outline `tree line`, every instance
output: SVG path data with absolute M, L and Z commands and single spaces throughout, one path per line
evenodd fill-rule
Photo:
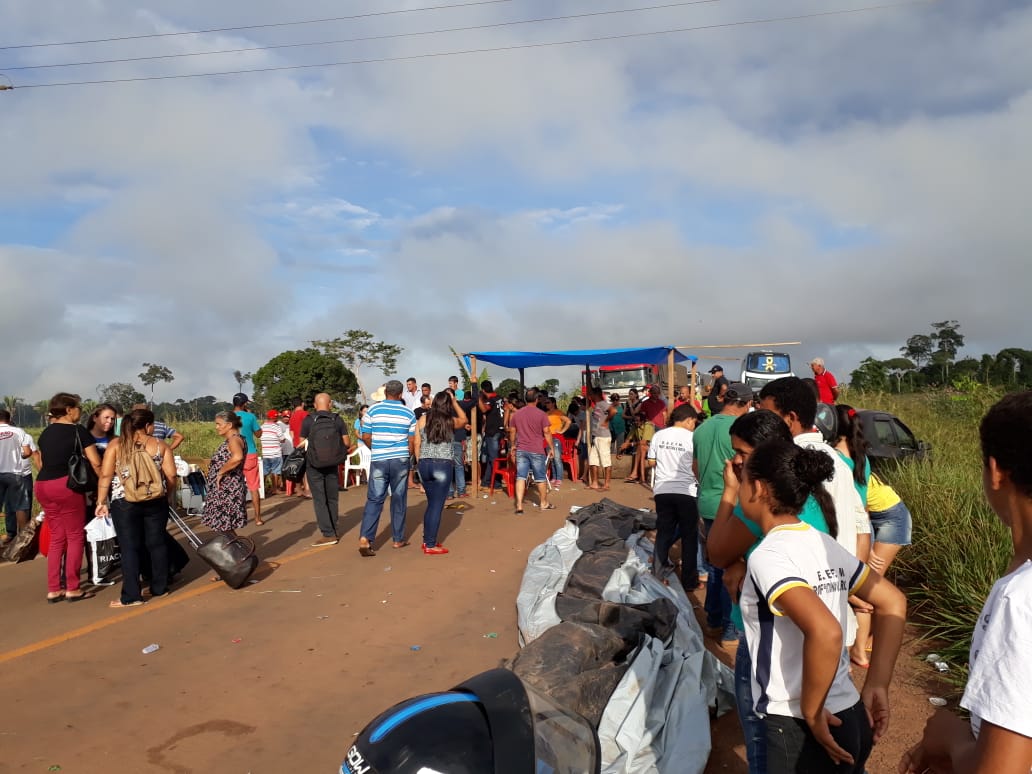
M 979 357 L 969 356 L 957 357 L 965 339 L 956 320 L 948 320 L 931 324 L 929 333 L 911 335 L 900 348 L 900 356 L 884 360 L 867 357 L 850 376 L 850 385 L 855 389 L 866 391 L 912 392 L 935 388 L 954 387 L 975 383 L 1012 389 L 1032 388 L 1032 350 L 1013 347 L 1004 348 L 994 355 L 986 353 Z

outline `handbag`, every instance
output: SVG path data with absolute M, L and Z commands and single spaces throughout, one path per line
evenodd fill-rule
M 304 447 L 296 449 L 287 456 L 283 463 L 281 474 L 285 480 L 295 483 L 300 482 L 304 476 L 306 467 L 306 451 Z
M 97 488 L 98 480 L 94 469 L 84 454 L 77 425 L 75 428 L 75 448 L 68 462 L 68 470 L 67 485 L 68 489 L 80 493 L 85 493 Z

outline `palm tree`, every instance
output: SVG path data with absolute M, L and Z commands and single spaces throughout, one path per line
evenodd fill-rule
M 41 428 L 46 426 L 46 420 L 49 410 L 49 400 L 44 399 L 37 402 L 33 406 L 40 415 Z
M 18 425 L 18 413 L 17 409 L 23 400 L 20 396 L 3 396 L 2 400 L 4 405 L 14 418 L 14 423 Z

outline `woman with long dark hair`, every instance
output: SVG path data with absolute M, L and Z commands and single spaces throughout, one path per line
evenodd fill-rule
M 706 540 L 709 562 L 721 570 L 724 589 L 713 588 L 707 595 L 707 621 L 721 622 L 729 619 L 735 631 L 722 635 L 725 640 L 738 639 L 735 663 L 736 703 L 744 738 L 750 774 L 766 774 L 767 733 L 764 719 L 755 712 L 751 684 L 752 663 L 748 643 L 737 633 L 745 630 L 739 597 L 746 570 L 746 559 L 760 544 L 763 534 L 760 525 L 747 517 L 739 504 L 739 473 L 757 446 L 772 441 L 792 444 L 792 435 L 783 419 L 772 411 L 760 410 L 739 416 L 730 427 L 731 443 L 734 454 L 724 467 L 724 491 L 715 517 Z M 833 503 L 828 497 L 807 497 L 799 519 L 820 531 L 830 534 L 838 533 Z
M 824 533 L 799 520 L 799 514 L 811 496 L 833 508 L 823 484 L 833 476 L 834 462 L 824 451 L 801 448 L 791 441 L 775 440 L 756 447 L 734 473 L 740 478 L 739 499 L 745 516 L 760 525 L 764 538 L 750 556 L 741 601 L 752 665 L 752 692 L 755 712 L 765 718 L 767 732 L 766 771 L 772 774 L 819 771 L 840 774 L 861 774 L 873 744 L 888 730 L 888 689 L 905 626 L 906 599 L 896 588 Z M 849 674 L 849 663 L 843 647 L 851 594 L 872 605 L 876 644 L 862 692 L 858 693 Z
M 117 411 L 111 403 L 101 403 L 92 411 L 86 422 L 86 427 L 95 441 L 99 453 L 102 457 L 110 441 L 116 437 L 115 425 L 117 416 Z
M 450 552 L 438 542 L 438 534 L 444 507 L 451 483 L 453 467 L 453 451 L 452 447 L 454 431 L 466 425 L 467 419 L 465 412 L 451 391 L 443 390 L 435 395 L 430 407 L 419 419 L 414 443 L 420 479 L 427 498 L 423 521 L 423 553 L 429 555 L 441 555 Z
M 74 455 L 84 456 L 94 473 L 99 477 L 102 462 L 93 437 L 79 422 L 81 415 L 81 399 L 77 394 L 57 393 L 49 401 L 49 416 L 52 421 L 41 433 L 38 444 L 42 465 L 36 480 L 36 496 L 45 513 L 50 535 L 50 541 L 47 559 L 48 583 L 47 602 L 56 603 L 63 599 L 73 602 L 92 597 L 94 593 L 81 591 L 79 577 L 84 554 L 86 494 L 68 488 L 69 460 Z M 64 568 L 64 578 L 61 572 L 62 560 Z
M 173 454 L 169 446 L 152 436 L 155 420 L 153 412 L 148 409 L 135 409 L 123 418 L 120 436 L 111 441 L 104 456 L 98 491 L 98 502 L 95 511 L 97 517 L 111 516 L 119 542 L 123 580 L 120 599 L 110 603 L 110 607 L 117 608 L 143 605 L 140 581 L 142 555 L 145 551 L 149 558 L 150 593 L 154 598 L 168 594 L 169 562 L 166 535 L 168 516 L 167 492 L 174 487 L 177 476 Z M 160 484 L 143 493 L 137 491 L 138 480 L 134 480 L 134 469 L 137 464 L 154 464 Z M 133 500 L 127 499 L 127 486 L 132 493 Z M 146 460 L 133 458 L 137 455 L 145 456 Z M 145 500 L 138 498 L 150 494 Z

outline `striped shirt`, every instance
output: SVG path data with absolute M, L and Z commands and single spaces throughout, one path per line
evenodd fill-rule
M 282 450 L 283 432 L 282 428 L 278 422 L 266 422 L 261 425 L 261 448 L 263 457 L 273 458 L 282 456 Z
M 176 433 L 176 430 L 165 423 L 155 419 L 152 436 L 158 440 L 167 441 Z
M 416 424 L 414 412 L 398 400 L 385 400 L 370 407 L 363 418 L 360 432 L 372 435 L 371 458 L 373 462 L 400 458 L 406 459 L 410 456 L 409 447 L 409 438 L 414 437 Z

